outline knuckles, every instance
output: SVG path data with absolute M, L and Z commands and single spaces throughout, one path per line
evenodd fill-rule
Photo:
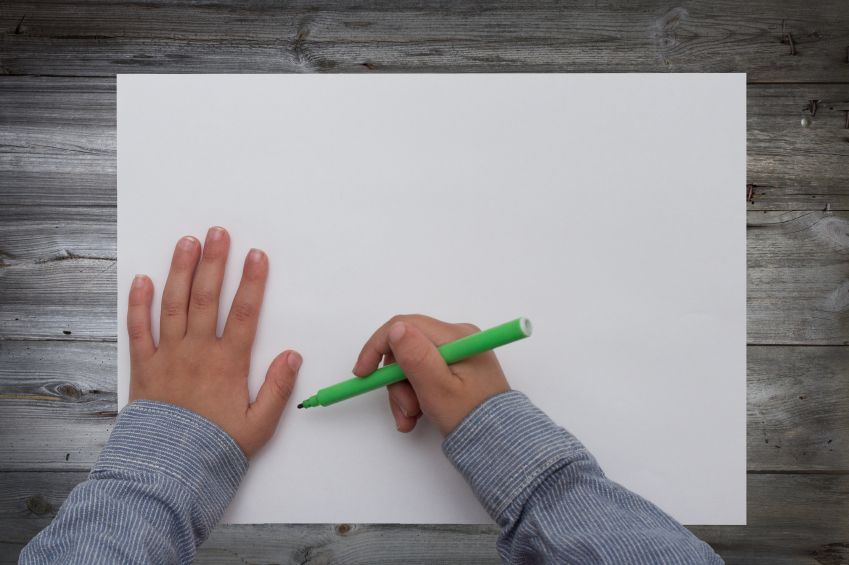
M 278 376 L 272 380 L 273 392 L 279 397 L 283 399 L 288 399 L 293 392 L 294 384 L 293 380 L 280 376 Z
M 418 315 L 412 314 L 396 314 L 389 319 L 385 325 L 389 327 L 398 322 L 407 322 L 412 320 Z
M 425 347 L 415 346 L 399 353 L 395 357 L 404 357 L 398 361 L 403 361 L 404 364 L 414 368 L 425 364 L 428 358 L 429 352 Z
M 246 302 L 239 302 L 232 305 L 231 314 L 233 319 L 239 322 L 247 322 L 252 320 L 257 315 L 257 309 L 253 304 Z
M 146 337 L 149 333 L 147 325 L 144 323 L 140 322 L 138 323 L 132 323 L 128 325 L 128 334 L 130 341 L 137 341 L 141 340 Z
M 397 322 L 403 322 L 418 323 L 433 325 L 441 327 L 450 336 L 458 338 L 467 336 L 481 331 L 481 328 L 474 324 L 470 323 L 460 323 L 454 324 L 446 322 L 421 314 L 396 314 L 386 322 L 385 327 L 390 327 Z
M 195 290 L 191 296 L 192 306 L 200 310 L 206 310 L 213 306 L 215 300 L 215 296 L 212 292 L 205 290 Z
M 170 318 L 175 317 L 181 315 L 185 315 L 185 307 L 183 303 L 172 301 L 163 301 L 162 306 L 162 314 L 166 317 Z

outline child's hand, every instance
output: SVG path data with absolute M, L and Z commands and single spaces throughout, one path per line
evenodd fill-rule
M 147 276 L 137 276 L 133 282 L 129 297 L 128 322 L 131 362 L 130 401 L 144 399 L 161 401 L 185 407 L 216 423 L 235 440 L 247 456 L 251 456 L 271 438 L 290 394 L 301 362 L 301 356 L 293 351 L 283 352 L 274 359 L 254 403 L 250 403 L 247 381 L 253 344 L 268 271 L 268 257 L 260 250 L 251 250 L 247 257 L 241 281 L 221 337 L 216 335 L 220 292 L 229 248 L 229 234 L 222 228 L 213 227 L 208 232 L 202 255 L 199 240 L 186 236 L 177 243 L 163 295 L 160 322 L 160 344 L 155 346 L 151 333 L 151 306 L 154 286 Z
M 448 366 L 437 351 L 437 346 L 466 336 L 481 330 L 470 324 L 450 324 L 422 315 L 394 316 L 376 331 L 363 347 L 353 371 L 355 375 L 365 376 L 377 369 L 382 357 L 386 365 L 397 360 L 408 380 L 388 386 L 390 407 L 399 431 L 408 432 L 412 430 L 423 411 L 444 435 L 450 433 L 468 414 L 489 397 L 509 390 L 509 385 L 493 351 L 486 352 Z

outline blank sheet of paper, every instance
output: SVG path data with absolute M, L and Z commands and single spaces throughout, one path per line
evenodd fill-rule
M 210 225 L 228 227 L 233 243 L 220 313 L 222 326 L 239 278 L 243 259 L 250 247 L 266 249 L 272 266 L 249 379 L 254 395 L 272 358 L 287 347 L 299 350 L 305 359 L 294 394 L 273 440 L 254 461 L 224 520 L 238 523 L 303 522 L 481 523 L 490 521 L 464 482 L 441 453 L 439 434 L 424 421 L 409 436 L 397 433 L 382 390 L 326 408 L 297 411 L 294 405 L 320 388 L 348 377 L 362 344 L 376 328 L 395 313 L 417 313 L 487 327 L 524 315 L 533 320 L 534 336 L 497 350 L 510 383 L 583 441 L 610 476 L 688 524 L 745 524 L 745 157 L 745 74 L 567 75 L 504 74 L 500 75 L 120 75 L 118 82 L 119 405 L 127 404 L 129 358 L 124 326 L 127 293 L 134 273 L 148 273 L 156 284 L 155 321 L 174 243 L 185 233 L 202 238 Z

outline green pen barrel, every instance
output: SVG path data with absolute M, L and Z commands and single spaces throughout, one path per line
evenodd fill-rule
M 524 338 L 531 335 L 532 327 L 528 318 L 518 318 L 511 321 L 442 345 L 437 348 L 447 364 L 452 364 L 472 356 Z M 327 406 L 376 389 L 398 382 L 406 378 L 401 368 L 396 362 L 378 369 L 368 376 L 352 378 L 322 389 L 316 394 L 303 402 L 303 407 Z

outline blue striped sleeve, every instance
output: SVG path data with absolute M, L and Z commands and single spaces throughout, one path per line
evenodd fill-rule
M 174 405 L 151 401 L 137 401 L 128 405 L 121 413 L 114 429 L 87 481 L 74 488 L 53 522 L 26 546 L 19 557 L 22 564 L 57 563 L 191 563 L 201 542 L 205 540 L 233 497 L 248 466 L 247 459 L 233 439 L 217 425 L 191 411 Z
M 468 482 L 482 504 L 501 528 L 497 549 L 506 563 L 723 563 L 710 547 L 654 505 L 607 478 L 591 455 L 577 439 L 552 421 L 520 392 L 510 391 L 490 398 L 473 411 L 445 440 L 442 450 Z

